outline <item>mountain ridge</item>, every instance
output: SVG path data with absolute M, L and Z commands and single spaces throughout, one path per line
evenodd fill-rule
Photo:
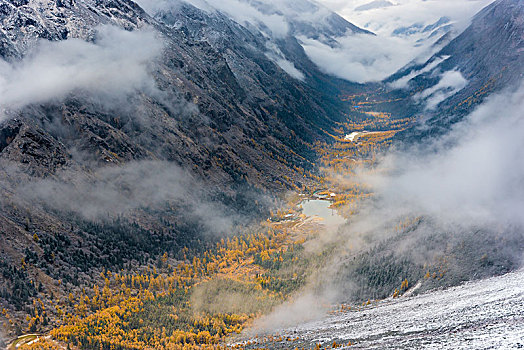
M 473 18 L 470 26 L 436 53 L 427 61 L 420 65 L 412 65 L 394 74 L 385 81 L 391 85 L 405 77 L 410 78 L 406 83 L 407 94 L 412 96 L 421 91 L 429 91 L 436 88 L 446 73 L 451 72 L 459 72 L 467 83 L 457 91 L 448 94 L 445 89 L 440 88 L 444 94 L 444 98 L 438 102 L 438 107 L 435 112 L 431 111 L 423 111 L 426 100 L 422 99 L 419 103 L 418 112 L 428 115 L 425 119 L 425 126 L 421 130 L 421 134 L 409 140 L 413 140 L 422 135 L 434 134 L 440 135 L 448 130 L 451 125 L 459 121 L 474 108 L 484 101 L 487 96 L 507 88 L 516 88 L 524 73 L 524 57 L 521 53 L 524 48 L 523 36 L 518 34 L 523 32 L 524 2 L 508 0 L 497 0 L 483 9 Z M 447 90 L 453 90 L 453 86 L 449 85 Z

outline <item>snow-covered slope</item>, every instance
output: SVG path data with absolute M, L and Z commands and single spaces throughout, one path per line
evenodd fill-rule
M 268 343 L 264 345 L 270 348 L 278 348 L 311 347 L 318 343 L 324 345 L 352 343 L 351 349 L 518 349 L 524 347 L 524 270 L 501 276 L 469 283 L 445 290 L 440 290 L 413 297 L 404 297 L 377 302 L 365 307 L 360 311 L 349 311 L 278 332 L 284 338 L 300 339 L 295 342 Z
M 137 2 L 144 7 L 150 14 L 154 15 L 159 12 L 167 9 L 180 8 L 182 3 L 190 4 L 208 13 L 217 12 L 222 13 L 238 23 L 274 39 L 282 39 L 288 36 L 303 36 L 331 43 L 337 38 L 349 34 L 371 34 L 369 31 L 359 28 L 320 4 L 307 0 L 289 0 L 271 1 L 249 0 L 229 0 L 217 1 L 195 0 L 166 0 L 162 1 L 140 0 Z

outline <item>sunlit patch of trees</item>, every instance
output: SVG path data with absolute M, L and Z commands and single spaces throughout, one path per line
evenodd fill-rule
M 102 271 L 99 277 L 99 283 L 77 295 L 70 294 L 66 301 L 55 305 L 55 310 L 61 314 L 63 325 L 51 331 L 52 337 L 64 344 L 86 349 L 170 349 L 217 348 L 223 339 L 233 333 L 239 333 L 249 321 L 266 309 L 281 302 L 290 293 L 298 288 L 306 279 L 302 276 L 287 280 L 275 273 L 286 264 L 290 265 L 296 261 L 299 245 L 284 232 L 270 230 L 222 239 L 213 248 L 171 265 L 167 254 L 163 255 L 156 266 L 148 266 L 136 273 Z M 262 301 L 259 308 L 245 312 L 220 312 L 204 307 L 194 307 L 193 291 L 213 280 L 231 281 L 212 288 L 224 290 L 225 295 L 239 295 L 240 299 L 247 298 L 247 302 Z M 34 312 L 29 322 L 30 331 L 36 323 L 44 323 L 46 312 L 42 303 L 35 299 Z
M 502 76 L 502 72 L 496 76 L 489 79 L 483 86 L 453 108 L 454 112 L 462 108 L 469 108 L 473 105 L 479 103 L 485 95 L 489 93 L 493 90 L 496 83 Z

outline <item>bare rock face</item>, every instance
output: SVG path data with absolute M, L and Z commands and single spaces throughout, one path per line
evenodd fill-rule
M 31 175 L 42 176 L 55 172 L 67 163 L 68 155 L 64 145 L 38 128 L 26 124 L 16 123 L 11 123 L 0 130 L 1 157 L 10 161 L 19 163 L 23 165 Z
M 15 121 L 16 122 L 7 123 L 3 127 L 1 131 L 0 129 L 0 152 L 2 151 L 11 144 L 18 134 L 20 130 L 20 124 Z

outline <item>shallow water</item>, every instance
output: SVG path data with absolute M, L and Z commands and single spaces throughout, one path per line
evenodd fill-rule
M 346 219 L 339 215 L 336 210 L 329 208 L 331 202 L 324 200 L 306 200 L 301 203 L 303 210 L 303 214 L 310 217 L 315 216 L 319 217 L 323 219 L 323 223 L 326 227 L 331 228 L 336 228 L 346 222 Z

